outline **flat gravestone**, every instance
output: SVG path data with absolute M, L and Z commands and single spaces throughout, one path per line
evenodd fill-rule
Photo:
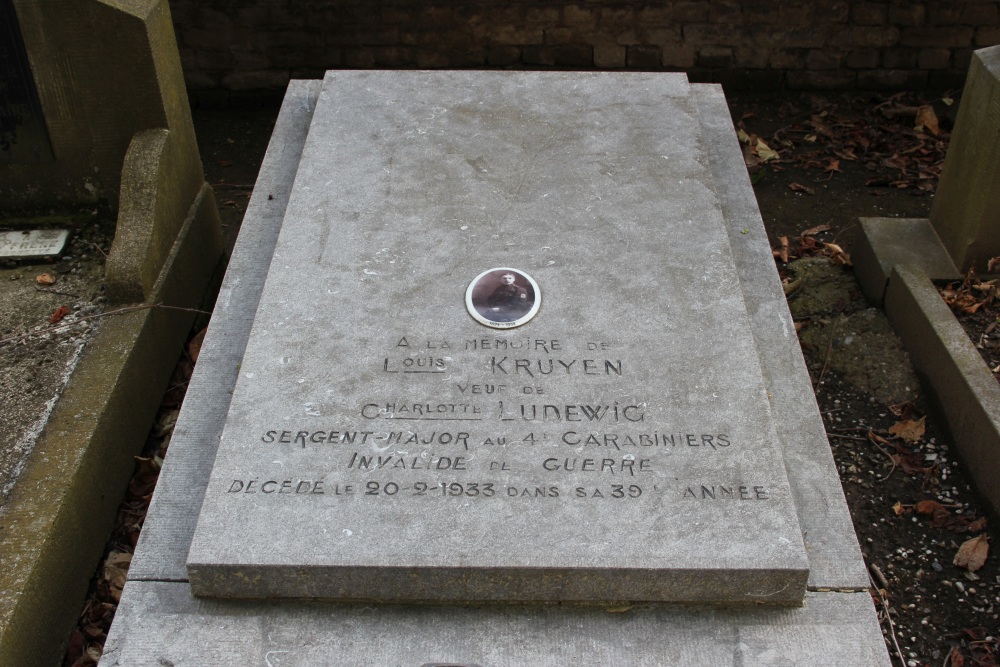
M 62 252 L 69 235 L 69 230 L 48 229 L 28 230 L 12 231 L 0 233 L 0 258 L 42 257 L 58 255 Z
M 755 346 L 689 85 L 684 75 L 478 72 L 339 72 L 327 74 L 300 164 L 187 561 L 192 591 L 199 596 L 399 600 L 616 601 L 801 604 L 809 571 Z

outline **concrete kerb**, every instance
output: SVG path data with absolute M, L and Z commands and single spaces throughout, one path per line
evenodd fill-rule
M 862 231 L 861 240 L 853 252 L 856 276 L 867 299 L 874 304 L 881 306 L 884 300 L 887 285 L 894 266 L 906 264 L 912 266 L 937 279 L 951 279 L 961 277 L 958 271 L 928 218 L 903 218 L 867 217 L 859 219 Z
M 155 307 L 106 318 L 91 342 L 44 430 L 0 520 L 0 647 L 0 653 L 9 664 L 54 664 L 61 660 L 70 628 L 75 620 L 90 577 L 99 558 L 133 468 L 133 457 L 140 451 L 173 368 L 174 361 L 195 314 Z M 218 215 L 211 189 L 205 184 L 194 203 L 152 292 L 151 302 L 187 307 L 199 306 L 222 252 Z
M 995 515 L 1000 513 L 1000 387 L 953 314 L 926 273 L 912 266 L 904 265 L 894 267 L 884 301 L 888 317 L 911 357 L 918 373 L 929 386 L 954 436 L 954 445 L 979 491 Z

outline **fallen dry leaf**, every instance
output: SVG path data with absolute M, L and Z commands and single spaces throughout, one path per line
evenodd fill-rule
M 986 517 L 981 517 L 970 522 L 965 528 L 970 532 L 975 532 L 985 530 L 986 526 Z
M 187 351 L 192 363 L 196 363 L 207 331 L 207 326 L 197 333 L 187 344 Z
M 917 108 L 916 119 L 916 128 L 918 131 L 922 128 L 936 137 L 940 132 L 938 118 L 930 105 L 925 105 Z
M 132 558 L 131 554 L 112 551 L 108 556 L 103 567 L 103 574 L 109 585 L 109 591 L 113 598 L 118 601 L 126 581 L 128 569 Z
M 889 410 L 897 417 L 902 420 L 905 419 L 909 419 L 913 409 L 911 402 L 905 401 L 898 404 L 890 405 Z
M 901 468 L 903 472 L 909 475 L 926 474 L 931 470 L 922 465 L 922 457 L 915 454 L 909 454 L 902 453 L 895 455 L 891 455 L 893 462 Z
M 783 263 L 788 263 L 789 259 L 789 241 L 787 236 L 779 236 L 780 248 L 774 251 L 774 255 L 779 258 L 780 258 Z
M 953 564 L 959 567 L 962 567 L 972 572 L 979 570 L 984 564 L 987 558 L 989 549 L 987 536 L 985 533 L 975 538 L 972 538 L 963 543 L 954 557 Z
M 945 506 L 933 500 L 923 500 L 916 503 L 915 508 L 919 514 L 932 515 L 939 509 L 947 511 Z
M 904 507 L 900 501 L 898 501 L 891 507 L 896 516 L 900 516 L 904 514 L 905 510 Z
M 852 262 L 850 257 L 839 245 L 831 243 L 824 243 L 825 250 L 829 256 L 832 263 L 837 265 L 848 266 L 852 266 Z
M 926 415 L 917 420 L 906 420 L 898 422 L 889 428 L 889 432 L 894 435 L 901 437 L 908 442 L 915 443 L 920 441 L 925 434 L 926 424 L 925 425 Z
M 57 280 L 55 275 L 48 272 L 46 272 L 41 274 L 37 275 L 35 279 L 37 283 L 41 285 L 48 286 L 55 284 L 56 280 Z
M 877 434 L 873 431 L 869 430 L 867 434 L 868 438 L 873 442 L 885 445 L 890 445 L 889 441 Z
M 49 323 L 54 324 L 62 320 L 69 312 L 69 308 L 65 305 L 61 305 L 54 311 L 50 318 Z
M 822 224 L 817 226 L 810 228 L 802 232 L 799 236 L 810 236 L 824 232 L 831 229 L 830 225 Z
M 790 189 L 795 192 L 803 192 L 812 195 L 816 194 L 815 193 L 814 189 L 795 182 L 789 184 Z
M 160 467 L 160 462 L 155 458 L 148 458 L 138 456 L 134 457 L 136 464 L 135 472 L 129 484 L 129 491 L 134 497 L 143 498 L 151 495 L 156 484 L 158 478 Z
M 755 147 L 755 151 L 761 161 L 765 163 L 770 161 L 779 159 L 780 157 L 778 153 L 772 149 L 761 139 L 757 138 Z

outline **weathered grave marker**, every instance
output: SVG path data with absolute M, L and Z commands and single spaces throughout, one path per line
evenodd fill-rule
M 1000 235 L 997 222 L 1000 209 L 1000 168 L 997 156 L 1000 138 L 1000 45 L 973 52 L 958 115 L 930 215 L 930 220 L 945 249 L 958 268 L 964 272 L 971 267 L 981 272 L 988 270 L 989 260 L 1000 255 Z
M 694 602 L 800 604 L 809 569 L 726 228 L 703 148 L 695 103 L 684 75 L 443 72 L 415 78 L 399 71 L 329 73 L 313 119 L 188 559 L 192 591 L 203 596 L 421 600 L 653 600 Z M 496 283 L 476 297 L 473 282 L 494 273 Z M 508 275 L 506 302 L 490 297 Z
M 42 230 L 36 229 L 0 233 L 0 257 L 5 258 L 38 257 L 54 256 L 59 254 L 64 247 L 69 235 L 69 230 L 49 229 Z

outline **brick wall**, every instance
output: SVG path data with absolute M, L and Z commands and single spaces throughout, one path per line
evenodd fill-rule
M 853 1 L 843 0 L 662 0 L 658 2 L 611 0 L 577 0 L 573 2 L 514 0 L 170 0 L 189 88 L 196 90 L 282 90 L 290 78 L 313 78 L 332 68 L 457 68 L 683 70 L 695 81 L 718 81 L 735 88 L 839 89 L 960 88 L 973 49 L 1000 44 L 1000 0 Z

